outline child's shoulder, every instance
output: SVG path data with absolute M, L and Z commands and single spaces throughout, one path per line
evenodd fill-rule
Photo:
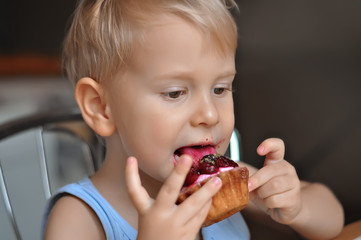
M 80 239 L 78 238 L 87 239 L 105 239 L 105 235 L 101 223 L 99 219 L 93 210 L 82 200 L 74 196 L 70 195 L 65 195 L 58 200 L 52 209 L 49 216 L 45 233 L 44 237 L 51 239 Z

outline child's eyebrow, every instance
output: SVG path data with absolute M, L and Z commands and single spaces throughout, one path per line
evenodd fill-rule
M 194 77 L 194 73 L 192 71 L 188 71 L 187 70 L 183 71 L 175 71 L 163 73 L 157 75 L 156 78 L 161 80 L 164 79 L 164 80 L 169 79 L 188 79 L 192 78 L 193 75 Z M 231 70 L 227 70 L 221 73 L 217 76 L 215 76 L 215 79 L 222 79 L 226 78 L 233 77 L 236 75 L 236 71 L 233 69 Z
M 234 70 L 230 70 L 232 71 L 227 71 L 221 74 L 218 78 L 219 79 L 231 77 L 234 77 L 236 75 L 236 71 Z
M 161 73 L 157 75 L 157 78 L 162 79 L 168 79 L 172 78 L 179 79 L 188 79 L 192 75 L 191 71 L 170 71 L 172 72 Z

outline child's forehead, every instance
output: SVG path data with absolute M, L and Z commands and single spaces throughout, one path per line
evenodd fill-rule
M 171 18 L 169 22 L 159 22 L 148 29 L 145 35 L 144 44 L 136 44 L 124 72 L 138 73 L 146 73 L 150 79 L 158 79 L 162 76 L 168 76 L 161 78 L 170 79 L 179 79 L 175 77 L 180 75 L 184 78 L 189 78 L 203 69 L 199 63 L 203 62 L 206 64 L 213 64 L 219 60 L 222 64 L 216 66 L 221 71 L 221 66 L 226 63 L 230 63 L 230 59 L 234 60 L 234 51 L 229 51 L 221 56 L 215 41 L 210 41 L 203 32 L 196 28 L 189 22 L 179 18 Z M 232 64 L 228 64 L 227 72 L 234 71 Z
M 116 73 L 124 71 L 132 64 L 132 61 L 139 50 L 149 45 L 149 36 L 158 31 L 166 29 L 170 30 L 181 25 L 187 25 L 201 33 L 202 37 L 208 48 L 219 52 L 224 57 L 235 53 L 237 42 L 237 34 L 232 19 L 227 17 L 225 12 L 209 13 L 211 12 L 202 12 L 201 7 L 198 9 L 192 9 L 192 7 L 181 9 L 171 6 L 174 8 L 155 8 L 154 6 L 147 8 L 143 6 L 136 9 L 140 11 L 132 10 L 122 16 L 118 14 L 120 24 L 122 22 L 127 26 L 123 29 L 118 27 L 113 32 L 112 36 L 118 35 L 118 37 L 113 37 L 116 41 L 111 40 L 116 48 L 117 45 L 125 46 L 121 48 L 127 50 L 127 54 L 123 56 L 121 51 L 118 59 L 113 59 L 113 63 L 117 63 L 112 65 L 113 78 Z M 221 22 L 214 22 L 221 17 L 225 17 Z M 178 35 L 183 33 L 172 31 L 172 34 Z M 117 40 L 127 40 L 122 43 Z
M 147 23 L 142 26 L 144 26 L 143 37 L 146 37 L 147 35 L 151 35 L 157 32 L 168 31 L 173 33 L 171 34 L 177 34 L 177 31 L 180 31 L 179 34 L 183 34 L 182 33 L 180 29 L 184 29 L 184 26 L 188 26 L 190 28 L 196 29 L 200 31 L 202 30 L 197 25 L 186 19 L 173 14 L 162 14 L 150 19 Z M 175 31 L 171 30 L 175 29 Z
M 192 49 L 197 49 L 194 45 L 200 45 L 203 52 L 211 55 L 215 54 L 223 59 L 230 58 L 234 59 L 235 49 L 228 48 L 225 52 L 219 42 L 212 38 L 211 34 L 206 32 L 197 25 L 187 19 L 174 14 L 164 13 L 153 17 L 144 25 L 137 38 L 133 43 L 133 48 L 129 57 L 125 65 L 117 74 L 117 78 L 124 73 L 130 70 L 142 71 L 146 68 L 143 66 L 151 65 L 144 59 L 151 60 L 145 57 L 146 53 L 151 52 L 152 55 L 152 62 L 155 63 L 156 59 L 160 59 L 163 56 L 167 55 L 166 51 L 173 52 L 174 48 L 183 49 L 176 58 L 177 59 L 183 58 Z M 177 61 L 170 61 L 166 63 L 175 65 Z M 189 44 L 187 48 L 183 46 Z M 152 71 L 157 71 L 155 67 Z
M 140 30 L 137 41 L 134 42 L 135 46 L 139 45 L 133 49 L 141 48 L 149 44 L 149 40 L 154 40 L 155 35 L 162 35 L 166 37 L 171 34 L 181 36 L 188 33 L 191 38 L 196 34 L 200 35 L 204 41 L 204 45 L 206 45 L 211 49 L 218 51 L 223 55 L 227 55 L 230 53 L 234 54 L 235 50 L 235 47 L 227 47 L 224 42 L 220 41 L 218 29 L 206 28 L 198 24 L 183 16 L 178 16 L 180 15 L 165 12 L 154 16 L 151 16 L 145 24 L 143 24 L 143 29 Z M 222 37 L 227 38 L 227 35 Z

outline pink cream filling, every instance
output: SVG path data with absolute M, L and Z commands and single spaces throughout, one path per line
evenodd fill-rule
M 195 182 L 189 186 L 188 187 L 195 185 L 210 177 L 214 176 L 220 173 L 221 172 L 229 171 L 230 170 L 234 168 L 235 167 L 221 167 L 217 173 L 211 174 L 201 174 Z

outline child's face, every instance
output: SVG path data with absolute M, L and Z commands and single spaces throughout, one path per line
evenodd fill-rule
M 179 18 L 170 16 L 161 18 L 165 23 L 154 25 L 146 30 L 145 44 L 136 46 L 133 56 L 126 71 L 105 87 L 109 98 L 111 114 L 119 136 L 119 148 L 123 150 L 127 156 L 136 156 L 139 162 L 140 169 L 157 180 L 164 181 L 176 163 L 176 154 L 180 148 L 195 146 L 212 146 L 218 152 L 223 154 L 226 150 L 234 127 L 233 99 L 231 90 L 235 72 L 234 53 L 230 52 L 223 56 L 216 50 L 218 46 L 214 45 L 198 30 L 194 26 Z

